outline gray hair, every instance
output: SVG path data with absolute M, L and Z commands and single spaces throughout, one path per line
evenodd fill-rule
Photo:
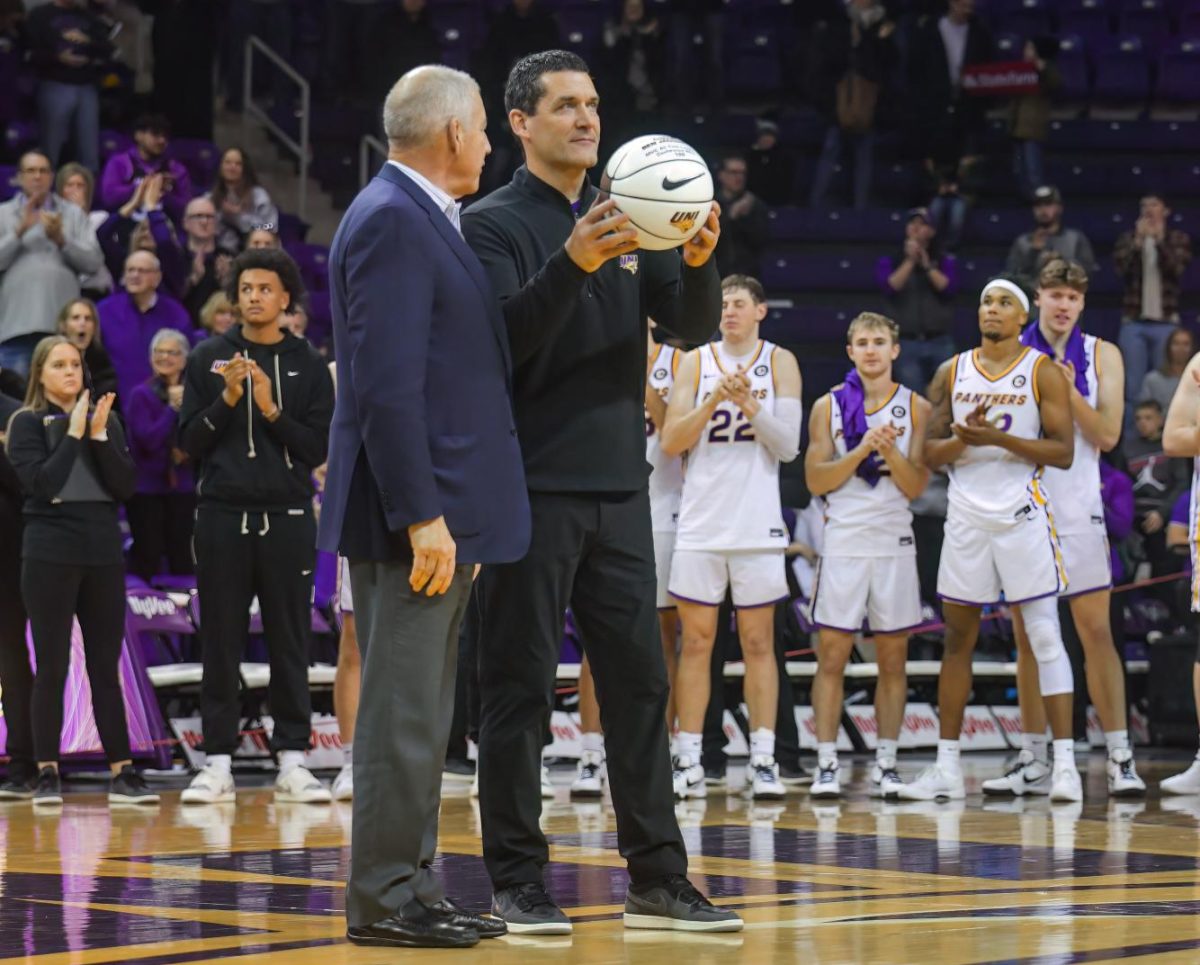
M 422 146 L 447 126 L 454 118 L 466 125 L 474 109 L 480 88 L 476 81 L 467 73 L 440 65 L 423 65 L 409 71 L 400 78 L 386 97 L 383 110 L 383 128 L 391 146 L 403 150 Z
M 186 336 L 174 329 L 168 328 L 162 328 L 157 331 L 153 337 L 150 344 L 150 354 L 152 358 L 158 348 L 165 342 L 174 341 L 178 343 L 182 348 L 185 362 L 189 352 L 190 344 Z

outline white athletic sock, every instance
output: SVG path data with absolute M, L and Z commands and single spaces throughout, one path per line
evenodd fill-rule
M 1105 738 L 1108 754 L 1111 757 L 1115 751 L 1131 749 L 1127 730 L 1120 730 L 1118 731 L 1105 732 Z
M 751 759 L 762 757 L 774 758 L 775 742 L 775 731 L 760 727 L 752 732 L 750 736 L 750 751 Z
M 353 741 L 343 742 L 342 746 L 343 762 L 344 766 L 352 766 L 353 760 Z
M 823 764 L 828 762 L 837 763 L 838 758 L 836 746 L 836 742 L 818 742 L 818 764 Z
M 304 761 L 304 752 L 297 750 L 284 750 L 279 752 L 279 777 L 283 778 L 295 768 L 303 765 Z
M 937 747 L 937 756 L 936 763 L 941 770 L 948 773 L 957 773 L 960 769 L 960 742 L 956 740 L 939 739 Z
M 1043 762 L 1047 761 L 1048 740 L 1045 734 L 1029 733 L 1022 732 L 1021 737 L 1021 749 L 1028 751 L 1033 755 L 1034 759 Z
M 604 757 L 604 737 L 602 733 L 598 732 L 583 732 L 581 739 L 582 751 L 585 753 L 592 753 Z
M 206 756 L 206 765 L 227 775 L 231 774 L 231 755 L 223 754 L 211 754 Z
M 692 765 L 700 764 L 703 737 L 702 733 L 692 733 L 679 731 L 677 735 L 677 750 L 679 758 L 686 757 L 690 759 Z
M 877 744 L 876 759 L 877 763 L 893 763 L 897 760 L 898 741 L 889 739 L 879 739 Z
M 1074 745 L 1074 738 L 1053 739 L 1053 759 L 1055 767 L 1069 767 L 1073 769 L 1076 767 Z

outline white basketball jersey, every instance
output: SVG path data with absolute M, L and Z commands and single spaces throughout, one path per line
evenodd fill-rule
M 1033 497 L 1041 468 L 998 446 L 968 446 L 960 457 L 949 467 L 948 516 L 990 529 L 1012 525 Z M 950 376 L 953 421 L 962 424 L 979 404 L 989 405 L 987 418 L 996 427 L 1019 438 L 1036 439 L 1042 436 L 1042 428 L 1036 386 L 1036 372 L 1039 365 L 1049 361 L 1045 355 L 1026 347 L 1018 358 L 1000 375 L 991 377 L 980 368 L 978 349 L 962 353 L 956 357 Z
M 667 455 L 661 448 L 661 435 L 647 411 L 646 416 L 646 458 L 652 469 L 649 481 L 649 491 L 653 532 L 674 532 L 677 524 L 683 479 L 682 458 Z M 672 387 L 682 352 L 670 346 L 658 346 L 655 354 L 648 362 L 647 384 L 666 402 Z
M 1065 470 L 1047 466 L 1041 479 L 1053 509 L 1056 529 L 1060 536 L 1093 532 L 1098 526 L 1102 533 L 1105 525 L 1099 465 L 1101 451 L 1083 435 L 1076 424 L 1074 436 L 1074 459 L 1070 468 Z M 1099 397 L 1098 351 L 1101 340 L 1094 336 L 1084 334 L 1084 343 L 1087 366 L 1086 378 L 1088 390 L 1087 403 L 1094 409 L 1098 406 Z
M 826 521 L 824 554 L 831 556 L 868 557 L 915 555 L 916 549 L 912 529 L 912 516 L 908 499 L 895 484 L 886 465 L 881 465 L 881 477 L 874 487 L 856 473 L 837 489 L 826 494 Z M 891 425 L 898 431 L 896 447 L 906 458 L 910 451 L 915 423 L 912 390 L 898 384 L 891 397 L 877 409 L 867 411 L 867 428 Z M 847 453 L 841 409 L 831 392 L 830 397 L 830 433 L 838 458 Z
M 716 407 L 697 444 L 685 456 L 683 489 L 676 541 L 676 549 L 724 551 L 783 549 L 788 544 L 787 532 L 782 517 L 779 483 L 779 460 L 757 439 L 752 425 L 732 401 L 724 401 Z M 764 409 L 774 412 L 775 392 L 773 363 L 776 346 L 760 339 L 756 352 L 742 365 L 751 383 L 751 391 Z M 707 400 L 724 374 L 735 372 L 737 363 L 722 359 L 720 343 L 710 343 L 698 349 L 700 363 L 695 396 L 697 405 Z

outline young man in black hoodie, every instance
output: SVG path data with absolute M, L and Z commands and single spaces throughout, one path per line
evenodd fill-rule
M 184 804 L 208 804 L 235 800 L 230 760 L 239 740 L 239 663 L 247 641 L 250 603 L 258 595 L 271 666 L 269 702 L 275 725 L 271 743 L 279 758 L 276 800 L 313 803 L 330 802 L 330 793 L 301 764 L 310 740 L 311 712 L 307 673 L 316 534 L 312 506 L 312 470 L 325 462 L 334 400 L 332 381 L 325 362 L 308 342 L 280 328 L 283 312 L 303 299 L 303 288 L 295 262 L 279 249 L 245 251 L 234 263 L 228 297 L 239 306 L 243 324 L 201 343 L 189 356 L 180 421 L 183 447 L 198 465 L 198 507 L 194 540 L 204 662 L 200 701 L 207 764 L 181 796 Z

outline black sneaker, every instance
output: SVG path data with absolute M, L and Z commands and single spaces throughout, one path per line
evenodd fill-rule
M 443 767 L 443 779 L 456 783 L 469 782 L 474 778 L 476 770 L 474 762 L 464 759 L 447 757 Z
M 36 781 L 35 776 L 13 775 L 0 784 L 0 802 L 27 800 L 33 797 Z
M 717 908 L 693 886 L 686 876 L 675 874 L 644 885 L 630 884 L 627 893 L 624 915 L 625 928 L 642 929 L 659 929 L 702 932 L 722 932 L 741 931 L 744 922 L 733 912 Z
M 142 776 L 130 765 L 126 765 L 111 781 L 108 798 L 110 803 L 117 804 L 158 804 L 160 799 L 159 795 L 151 790 Z
M 51 767 L 45 767 L 39 773 L 32 798 L 34 806 L 51 806 L 62 805 L 63 801 L 60 776 L 57 770 Z
M 516 934 L 549 935 L 566 935 L 572 932 L 572 922 L 553 901 L 540 883 L 528 883 L 499 890 L 493 895 L 492 915 L 506 923 L 509 932 Z
M 813 783 L 813 774 L 798 763 L 794 765 L 779 761 L 779 777 L 782 783 L 789 786 L 803 786 Z
M 705 783 L 709 786 L 723 786 L 726 782 L 727 763 L 722 763 L 717 765 L 704 765 Z

